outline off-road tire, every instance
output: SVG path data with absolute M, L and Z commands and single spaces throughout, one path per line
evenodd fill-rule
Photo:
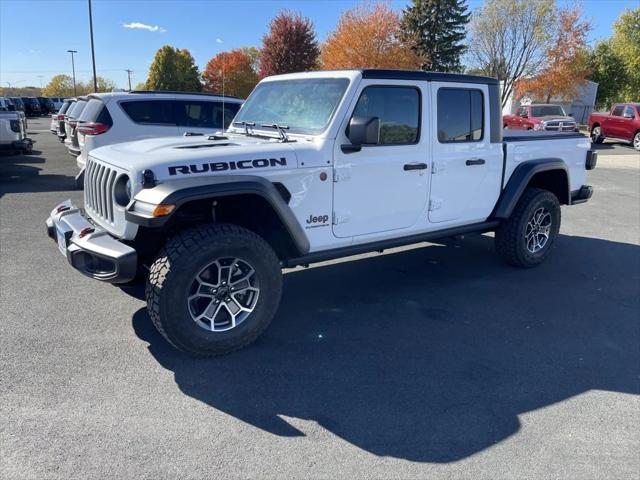
M 196 357 L 210 357 L 226 354 L 249 345 L 267 328 L 278 308 L 282 290 L 282 274 L 279 260 L 271 247 L 263 238 L 248 230 L 232 224 L 213 224 L 191 228 L 180 233 L 168 241 L 151 266 L 145 290 L 148 313 L 158 331 L 175 348 Z M 260 284 L 260 293 L 253 312 L 241 323 L 230 330 L 213 332 L 205 330 L 194 321 L 187 305 L 188 288 L 195 276 L 209 263 L 220 257 L 238 257 L 247 260 L 254 269 Z
M 522 195 L 510 217 L 499 226 L 495 233 L 495 245 L 497 253 L 509 264 L 517 267 L 526 268 L 533 267 L 543 262 L 549 256 L 552 246 L 559 231 L 561 219 L 561 211 L 558 199 L 552 192 L 546 190 L 534 188 L 528 188 Z M 526 235 L 527 225 L 534 215 L 540 208 L 545 208 L 551 215 L 551 225 L 548 240 L 542 249 L 532 254 L 527 248 Z

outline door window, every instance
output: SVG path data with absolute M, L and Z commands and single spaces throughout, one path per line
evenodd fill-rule
M 419 140 L 420 94 L 416 87 L 372 86 L 364 89 L 353 112 L 353 116 L 370 117 L 378 117 L 380 121 L 380 145 L 391 145 L 414 144 Z
M 437 125 L 438 141 L 442 143 L 463 142 L 473 142 L 482 140 L 483 136 L 484 118 L 483 95 L 480 90 L 466 89 L 442 88 L 438 90 Z
M 629 118 L 634 118 L 635 115 L 634 114 L 633 108 L 630 106 L 626 106 L 624 110 L 624 115 L 628 117 Z
M 180 126 L 184 126 L 198 128 L 209 128 L 214 129 L 227 128 L 237 112 L 239 108 L 239 104 L 231 103 L 225 103 L 223 108 L 223 103 L 217 101 L 213 102 L 193 101 L 176 101 L 177 111 L 176 117 Z
M 615 107 L 612 113 L 613 116 L 622 116 L 624 107 L 621 105 L 619 105 Z
M 146 100 L 144 101 L 127 101 L 121 103 L 122 108 L 132 121 L 136 123 L 146 124 L 167 125 L 176 125 L 173 114 L 172 105 L 172 101 L 152 100 Z

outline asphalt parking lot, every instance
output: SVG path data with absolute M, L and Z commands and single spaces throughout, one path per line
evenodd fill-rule
M 47 119 L 30 121 L 35 147 L 33 156 L 0 156 L 0 478 L 87 478 L 434 478 L 499 479 L 503 478 L 638 479 L 640 473 L 640 156 L 627 146 L 614 146 L 615 156 L 601 149 L 598 168 L 588 175 L 596 193 L 589 203 L 563 209 L 562 234 L 549 261 L 534 270 L 517 270 L 503 264 L 494 253 L 490 236 L 473 236 L 454 242 L 404 250 L 396 255 L 375 255 L 287 273 L 281 310 L 268 331 L 250 348 L 216 360 L 193 360 L 171 349 L 154 330 L 145 310 L 140 288 L 123 289 L 89 280 L 72 270 L 46 235 L 43 222 L 56 203 L 69 198 L 81 204 L 82 192 L 72 190 L 76 163 L 48 130 Z

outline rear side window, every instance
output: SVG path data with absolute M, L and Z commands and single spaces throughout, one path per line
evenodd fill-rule
M 634 111 L 632 107 L 630 106 L 626 106 L 625 111 L 624 109 L 624 114 L 631 117 L 631 118 L 635 117 Z
M 624 107 L 625 106 L 619 105 L 615 107 L 612 113 L 613 116 L 622 116 Z
M 121 106 L 124 111 L 131 120 L 136 123 L 146 124 L 167 125 L 177 125 L 173 113 L 172 102 L 163 100 L 145 100 L 143 101 L 130 101 L 122 102 Z
M 483 123 L 484 119 L 483 108 L 483 95 L 480 90 L 466 89 L 442 88 L 438 90 L 437 121 L 438 142 L 443 143 L 480 141 L 483 137 Z
M 417 89 L 413 87 L 402 87 L 372 86 L 364 89 L 354 110 L 353 116 L 370 117 L 378 117 L 380 121 L 380 145 L 392 145 L 413 144 L 418 142 L 420 109 L 420 95 Z
M 175 119 L 176 118 L 178 125 L 197 128 L 207 128 L 216 129 L 227 128 L 239 109 L 239 104 L 225 103 L 223 108 L 223 102 L 201 101 L 175 101 L 176 111 Z

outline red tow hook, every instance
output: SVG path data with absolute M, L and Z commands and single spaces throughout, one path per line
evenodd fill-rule
M 56 213 L 60 213 L 64 211 L 70 210 L 70 207 L 65 205 L 62 205 L 58 207 L 57 206 Z
M 95 232 L 95 228 L 89 227 L 84 227 L 79 233 L 79 238 L 82 238 L 91 233 Z

